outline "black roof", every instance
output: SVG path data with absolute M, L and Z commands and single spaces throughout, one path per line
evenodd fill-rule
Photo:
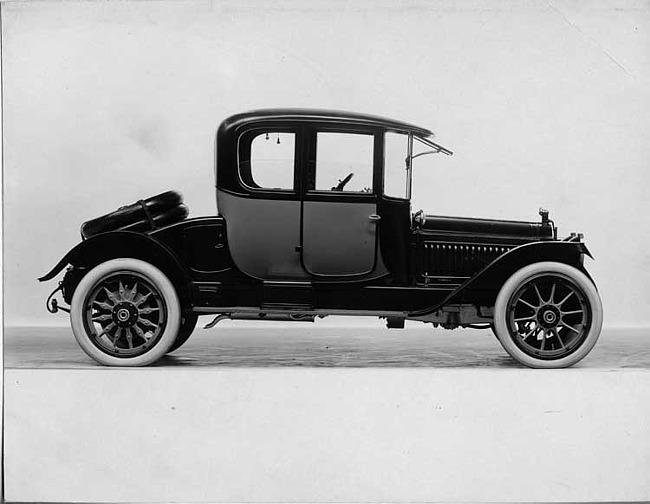
M 221 128 L 225 130 L 230 130 L 249 122 L 262 119 L 281 120 L 297 120 L 345 124 L 351 124 L 363 126 L 380 127 L 397 131 L 410 132 L 423 137 L 427 137 L 433 134 L 430 130 L 411 124 L 395 120 L 372 115 L 342 111 L 337 111 L 317 109 L 283 108 L 266 109 L 256 110 L 231 116 L 222 123 Z

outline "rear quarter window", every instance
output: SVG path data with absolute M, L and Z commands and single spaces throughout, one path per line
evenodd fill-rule
M 283 190 L 294 190 L 296 135 L 292 132 L 256 131 L 242 135 L 240 146 L 239 172 L 242 182 L 247 186 L 254 189 Z

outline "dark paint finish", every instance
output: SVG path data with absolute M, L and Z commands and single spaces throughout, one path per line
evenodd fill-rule
M 345 111 L 338 111 L 319 109 L 291 108 L 277 108 L 275 109 L 262 109 L 234 115 L 225 120 L 220 127 L 224 135 L 240 126 L 267 120 L 271 120 L 291 124 L 306 122 L 337 126 L 352 127 L 357 126 L 375 128 L 384 128 L 392 131 L 411 132 L 424 137 L 429 137 L 433 133 L 428 129 L 401 121 L 369 114 L 365 114 Z
M 236 211 L 254 203 L 291 202 L 300 213 L 300 237 L 289 251 L 301 259 L 302 274 L 291 278 L 267 277 L 262 274 L 248 274 L 237 267 L 239 250 L 246 246 L 246 236 L 254 237 L 255 249 L 247 252 L 247 261 L 268 252 L 264 245 L 276 239 L 268 225 L 257 225 L 254 218 L 237 219 L 219 215 L 189 219 L 145 232 L 113 231 L 93 236 L 73 248 L 41 281 L 50 280 L 71 264 L 63 280 L 64 299 L 69 303 L 75 288 L 85 273 L 101 262 L 118 257 L 131 257 L 144 260 L 158 267 L 170 278 L 177 290 L 185 312 L 210 313 L 282 313 L 327 315 L 333 313 L 386 315 L 425 320 L 440 309 L 460 304 L 491 308 L 504 281 L 519 268 L 538 261 L 555 261 L 569 264 L 583 271 L 582 257 L 589 252 L 581 242 L 557 241 L 555 228 L 546 217 L 539 223 L 426 215 L 420 222 L 412 217 L 410 200 L 388 197 L 383 194 L 384 164 L 384 133 L 391 131 L 429 137 L 432 131 L 405 123 L 362 114 L 296 109 L 272 109 L 231 116 L 220 125 L 217 136 L 217 191 L 237 203 L 228 207 Z M 317 135 L 319 131 L 361 133 L 373 135 L 373 172 L 371 193 L 314 191 Z M 255 187 L 246 171 L 246 162 L 250 173 L 250 138 L 266 130 L 296 134 L 293 189 L 278 190 Z M 365 248 L 354 247 L 355 236 L 349 233 L 337 241 L 336 220 L 345 223 L 346 213 L 339 210 L 358 207 L 377 208 L 370 225 L 376 226 L 376 242 Z M 311 272 L 304 262 L 305 238 L 320 247 L 337 246 L 330 275 L 322 274 L 328 260 L 318 262 L 318 271 Z M 346 250 L 372 250 L 376 253 L 369 272 L 366 267 L 342 269 Z M 315 240 L 325 219 L 305 219 L 305 205 L 320 206 L 320 215 L 326 215 L 331 204 L 331 220 L 324 240 Z M 229 242 L 229 237 L 238 236 L 237 248 Z M 227 227 L 239 226 L 235 233 Z
M 379 241 L 381 255 L 387 268 L 391 273 L 391 282 L 396 285 L 404 286 L 409 284 L 409 250 L 412 239 L 411 230 L 411 224 L 410 201 L 383 196 L 378 201 L 378 213 L 381 218 L 379 222 Z
M 58 264 L 46 275 L 38 280 L 44 281 L 54 277 L 68 264 L 78 271 L 86 272 L 101 263 L 119 257 L 128 257 L 147 261 L 164 272 L 176 287 L 179 297 L 185 305 L 191 302 L 189 292 L 189 273 L 178 252 L 171 249 L 165 244 L 146 234 L 128 231 L 113 231 L 99 234 L 81 242 L 64 256 Z M 64 292 L 68 293 L 65 299 L 69 304 L 75 288 L 83 275 L 76 274 L 72 272 L 64 278 Z
M 426 138 L 433 134 L 430 130 L 406 123 L 376 116 L 338 111 L 329 111 L 314 109 L 269 109 L 250 112 L 233 116 L 222 122 L 217 132 L 216 147 L 217 170 L 216 174 L 217 188 L 249 197 L 263 197 L 273 199 L 297 198 L 314 187 L 313 171 L 315 166 L 316 146 L 316 132 L 339 132 L 371 134 L 375 136 L 375 173 L 373 183 L 376 193 L 381 185 L 381 170 L 376 169 L 383 160 L 383 154 L 381 137 L 384 131 L 393 131 L 411 133 Z M 296 171 L 294 191 L 252 190 L 243 183 L 237 168 L 238 164 L 247 162 L 247 143 L 252 133 L 258 133 L 265 131 L 292 132 L 296 134 L 296 146 L 295 155 Z M 341 194 L 344 200 L 355 195 Z
M 535 240 L 547 240 L 553 238 L 553 228 L 549 223 L 545 224 L 534 222 L 527 222 L 470 218 L 439 216 L 433 216 L 427 215 L 421 229 L 425 231 L 458 235 L 472 235 L 486 238 L 495 237 L 502 239 L 509 237 L 514 239 Z
M 552 241 L 554 242 L 533 242 L 513 248 L 499 256 L 471 277 L 440 303 L 440 306 L 449 303 L 465 303 L 484 306 L 492 306 L 501 286 L 511 275 L 519 269 L 534 262 L 553 261 L 567 264 L 576 268 L 589 276 L 583 265 L 583 255 L 590 255 L 584 243 L 574 242 Z M 411 316 L 421 316 L 429 314 L 440 307 L 437 306 L 411 313 Z
M 229 253 L 225 220 L 221 217 L 202 217 L 183 221 L 159 230 L 152 231 L 148 236 L 163 243 L 173 251 L 186 266 L 188 270 L 188 278 L 192 280 L 203 278 L 213 279 L 215 275 L 219 275 L 232 270 L 234 266 Z

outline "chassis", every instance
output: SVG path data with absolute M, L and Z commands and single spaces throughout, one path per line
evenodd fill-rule
M 83 350 L 100 364 L 120 366 L 148 365 L 185 344 L 201 315 L 214 315 L 211 326 L 224 318 L 306 322 L 329 315 L 362 315 L 386 318 L 388 328 L 404 328 L 404 320 L 416 320 L 447 328 L 466 327 L 492 329 L 505 350 L 522 365 L 541 368 L 567 367 L 584 358 L 596 343 L 602 326 L 602 306 L 596 287 L 583 265 L 584 255 L 590 255 L 580 235 L 573 233 L 561 241 L 547 211 L 540 210 L 540 222 L 526 222 L 434 216 L 418 211 L 412 215 L 410 201 L 414 158 L 431 153 L 453 154 L 433 141 L 431 131 L 414 125 L 368 115 L 316 110 L 260 110 L 230 117 L 222 123 L 217 132 L 216 192 L 219 214 L 191 219 L 179 193 L 167 192 L 82 224 L 82 241 L 39 281 L 52 280 L 66 268 L 64 277 L 46 303 L 49 311 L 69 310 L 74 336 Z M 53 296 L 60 290 L 69 308 L 61 306 Z

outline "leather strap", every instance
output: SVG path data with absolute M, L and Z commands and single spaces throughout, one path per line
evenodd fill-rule
M 156 229 L 156 225 L 152 215 L 147 206 L 147 205 L 144 200 L 138 200 L 138 202 L 137 202 L 141 207 L 148 221 L 151 228 L 152 229 Z

